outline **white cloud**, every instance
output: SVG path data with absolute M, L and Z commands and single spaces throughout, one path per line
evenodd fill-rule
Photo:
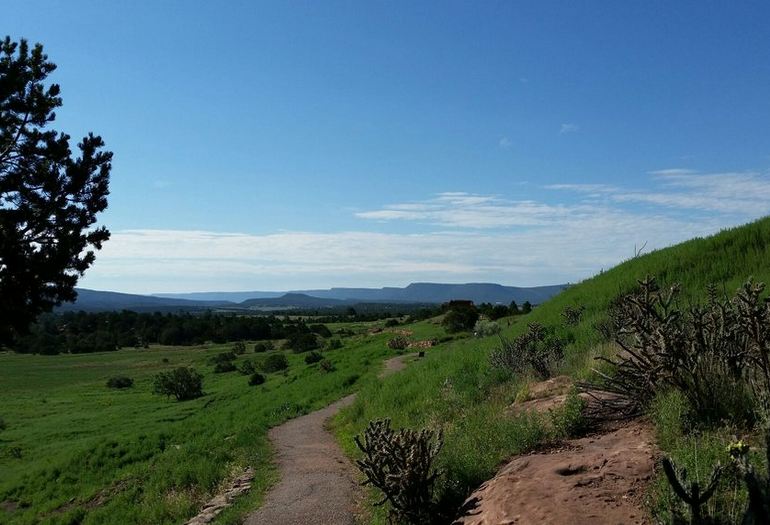
M 697 236 L 707 235 L 770 213 L 770 176 L 754 172 L 704 174 L 678 168 L 652 172 L 648 190 L 603 184 L 553 184 L 546 199 L 515 199 L 457 191 L 439 193 L 426 200 L 392 204 L 355 214 L 364 221 L 355 231 L 324 233 L 308 231 L 281 232 L 263 235 L 183 230 L 115 230 L 81 285 L 87 287 L 138 292 L 154 292 L 255 289 L 282 290 L 314 287 L 403 285 L 417 280 L 450 282 L 493 281 L 523 286 L 580 280 L 633 255 L 633 246 L 648 243 L 648 249 L 656 249 Z M 379 233 L 365 230 L 369 221 L 408 223 L 417 233 Z
M 554 218 L 566 216 L 570 211 L 567 207 L 560 205 L 551 205 L 530 200 L 512 201 L 493 196 L 481 195 L 459 192 L 448 192 L 438 194 L 432 199 L 418 203 L 395 204 L 386 206 L 382 209 L 355 213 L 358 218 L 386 221 L 400 220 L 421 222 L 440 226 L 462 228 L 505 228 L 519 226 L 532 226 L 545 224 Z
M 577 124 L 571 123 L 562 123 L 560 127 L 560 129 L 559 134 L 563 134 L 574 133 L 579 132 L 580 128 Z
M 674 168 L 649 172 L 652 177 L 652 188 L 644 190 L 597 184 L 560 184 L 547 186 L 547 188 L 574 191 L 595 196 L 602 196 L 617 203 L 634 203 L 643 204 L 676 210 L 687 210 L 718 213 L 733 216 L 752 218 L 770 213 L 770 176 L 756 172 L 700 173 L 690 169 Z
M 512 141 L 507 137 L 506 138 L 505 136 L 500 138 L 499 143 L 498 143 L 500 148 L 505 149 L 510 149 L 512 145 Z

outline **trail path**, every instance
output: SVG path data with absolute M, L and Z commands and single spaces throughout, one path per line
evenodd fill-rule
M 269 431 L 269 438 L 275 448 L 280 477 L 280 482 L 268 492 L 263 505 L 245 520 L 245 525 L 354 525 L 356 493 L 358 489 L 354 468 L 325 427 L 325 423 L 342 408 L 351 404 L 357 395 L 352 394 L 318 411 L 291 420 Z M 386 360 L 379 378 L 406 368 L 405 359 L 412 355 L 403 355 Z
M 650 522 L 643 509 L 642 500 L 645 488 L 653 473 L 656 452 L 653 434 L 647 423 L 634 421 L 618 427 L 606 429 L 601 433 L 568 441 L 555 450 L 529 454 L 516 457 L 501 469 L 496 476 L 477 489 L 466 502 L 464 516 L 455 522 L 456 525 L 500 525 L 505 524 L 528 525 L 543 524 L 578 525 L 617 525 L 646 524 Z M 543 397 L 521 403 L 525 407 L 540 411 L 550 410 L 562 403 L 566 396 L 561 393 L 564 382 L 551 380 L 552 384 L 546 386 Z M 520 412 L 514 405 L 512 412 Z

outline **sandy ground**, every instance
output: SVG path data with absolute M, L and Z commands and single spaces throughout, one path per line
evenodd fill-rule
M 547 524 L 580 525 L 625 525 L 650 523 L 641 503 L 645 488 L 653 474 L 656 452 L 652 431 L 649 425 L 640 421 L 633 421 L 590 436 L 568 441 L 556 449 L 516 457 L 472 494 L 463 507 L 463 517 L 456 521 L 456 525 L 524 525 Z M 531 410 L 546 412 L 563 403 L 566 396 L 564 378 L 556 378 L 534 386 L 532 392 L 536 397 L 511 408 L 512 413 Z
M 247 517 L 244 523 L 248 525 L 351 525 L 355 525 L 356 495 L 360 489 L 355 479 L 355 468 L 341 450 L 333 437 L 325 428 L 325 422 L 342 408 L 351 404 L 355 398 L 355 394 L 344 398 L 321 410 L 296 418 L 270 430 L 269 437 L 275 448 L 280 477 L 280 482 L 268 492 L 262 507 Z M 380 378 L 406 367 L 405 360 L 412 355 L 403 355 L 386 360 Z

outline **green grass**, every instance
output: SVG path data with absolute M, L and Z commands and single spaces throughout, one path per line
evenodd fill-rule
M 395 426 L 424 427 L 444 430 L 445 446 L 438 459 L 445 480 L 438 493 L 448 506 L 456 506 L 480 484 L 491 477 L 507 458 L 554 439 L 553 432 L 546 431 L 541 421 L 512 417 L 505 411 L 524 384 L 526 378 L 508 377 L 490 368 L 488 355 L 497 342 L 497 337 L 460 339 L 430 350 L 425 358 L 400 374 L 366 385 L 355 403 L 336 419 L 336 429 L 341 444 L 352 457 L 357 455 L 351 438 L 362 431 L 371 419 L 390 417 Z M 560 336 L 570 341 L 560 372 L 581 379 L 590 375 L 594 356 L 612 351 L 595 328 L 596 323 L 606 318 L 607 305 L 619 294 L 630 291 L 638 280 L 649 274 L 656 277 L 662 285 L 681 283 L 684 291 L 681 301 L 704 298 L 707 284 L 716 283 L 731 293 L 750 276 L 770 284 L 770 218 L 754 223 L 637 257 L 573 286 L 527 315 L 500 321 L 505 336 L 511 337 L 523 333 L 528 322 L 536 321 L 556 328 Z M 583 305 L 586 309 L 578 326 L 564 327 L 561 313 L 567 305 Z M 704 469 L 723 442 L 710 435 L 705 437 L 711 456 L 699 456 Z M 444 332 L 434 324 L 423 322 L 414 331 L 424 337 L 436 337 Z M 692 448 L 672 446 L 666 449 L 677 461 L 684 460 Z M 385 523 L 382 510 L 372 509 L 374 523 Z M 675 438 L 674 444 L 684 443 L 683 439 Z
M 61 356 L 0 355 L 0 416 L 8 427 L 0 432 L 0 501 L 16 501 L 22 506 L 14 513 L 0 515 L 8 523 L 174 523 L 194 514 L 201 503 L 239 469 L 249 464 L 258 469 L 253 490 L 222 515 L 219 523 L 237 523 L 244 512 L 257 506 L 274 477 L 266 429 L 296 415 L 321 407 L 351 391 L 362 390 L 356 402 L 336 419 L 336 431 L 345 450 L 355 456 L 352 438 L 374 418 L 390 417 L 397 426 L 441 428 L 446 440 L 438 462 L 444 474 L 438 490 L 447 508 L 452 508 L 513 455 L 563 437 L 580 424 L 569 411 L 549 422 L 530 416 L 511 417 L 506 411 L 528 380 L 490 369 L 488 356 L 498 339 L 458 337 L 431 349 L 402 372 L 377 381 L 380 361 L 389 353 L 384 344 L 393 336 L 387 332 L 371 336 L 359 335 L 345 339 L 345 348 L 326 353 L 337 369 L 328 375 L 304 363 L 303 355 L 290 355 L 289 371 L 270 375 L 264 386 L 248 387 L 248 378 L 235 373 L 214 375 L 206 359 L 230 346 L 128 350 L 105 354 Z M 509 338 L 522 332 L 530 320 L 554 327 L 569 343 L 561 372 L 580 378 L 589 375 L 593 356 L 611 351 L 593 327 L 605 317 L 609 302 L 647 274 L 657 276 L 662 284 L 680 282 L 692 298 L 703 297 L 708 283 L 718 283 L 731 292 L 749 276 L 770 283 L 770 219 L 638 257 L 574 286 L 527 315 L 498 321 Z M 685 431 L 671 403 L 656 416 L 662 448 L 677 461 L 706 470 L 728 438 L 723 430 L 694 438 Z M 150 394 L 152 376 L 159 371 L 182 365 L 194 366 L 204 373 L 204 398 L 179 404 Z M 413 339 L 441 338 L 445 331 L 433 320 L 402 327 L 414 331 Z M 566 305 L 585 305 L 585 312 L 578 326 L 564 327 L 560 315 Z M 107 378 L 120 373 L 136 379 L 134 388 L 119 392 L 105 388 Z M 655 502 L 660 513 L 666 512 L 663 487 Z M 372 510 L 373 522 L 384 523 L 384 511 Z M 367 330 L 371 324 L 345 325 L 358 332 Z M 237 360 L 261 358 L 249 353 Z
M 0 522 L 9 524 L 56 523 L 176 523 L 194 515 L 211 494 L 247 465 L 257 468 L 252 491 L 221 516 L 218 523 L 236 523 L 245 512 L 256 507 L 275 477 L 266 430 L 286 420 L 323 406 L 369 382 L 375 381 L 382 359 L 393 352 L 386 349 L 387 334 L 346 338 L 344 348 L 323 353 L 337 368 L 329 374 L 304 363 L 304 354 L 289 354 L 289 370 L 268 375 L 265 385 L 249 387 L 248 377 L 236 373 L 215 374 L 207 359 L 232 345 L 214 345 L 183 348 L 162 347 L 97 354 L 42 356 L 0 353 L 0 414 L 8 428 L 0 432 L 0 501 L 15 501 L 20 508 L 9 514 L 0 509 Z M 154 373 L 179 366 L 193 366 L 204 374 L 204 398 L 178 403 L 151 393 Z M 135 378 L 135 387 L 124 390 L 110 390 L 104 385 L 109 377 L 120 374 Z M 266 354 L 246 353 L 236 361 L 263 359 Z

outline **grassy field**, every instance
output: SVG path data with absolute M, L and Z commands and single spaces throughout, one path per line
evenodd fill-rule
M 548 433 L 542 422 L 528 417 L 513 418 L 504 412 L 526 383 L 528 378 L 507 376 L 491 368 L 488 355 L 498 342 L 496 337 L 461 339 L 430 351 L 426 358 L 398 375 L 365 386 L 355 403 L 336 419 L 336 429 L 340 442 L 352 457 L 358 454 L 351 440 L 374 418 L 390 417 L 394 426 L 425 427 L 444 430 L 445 446 L 439 457 L 439 466 L 444 473 L 438 495 L 449 509 L 454 508 L 475 488 L 494 474 L 503 461 L 518 453 L 557 438 L 569 429 Z M 649 275 L 656 276 L 662 284 L 682 283 L 683 302 L 704 297 L 707 284 L 715 283 L 731 293 L 750 276 L 770 284 L 770 218 L 704 239 L 697 239 L 633 259 L 570 288 L 525 316 L 517 316 L 508 327 L 508 320 L 501 320 L 504 334 L 510 337 L 521 333 L 529 322 L 536 321 L 556 329 L 569 343 L 560 372 L 578 378 L 589 377 L 594 356 L 610 350 L 595 328 L 596 323 L 606 318 L 608 305 L 613 298 L 632 289 L 637 280 Z M 730 438 L 729 430 L 719 429 L 692 435 L 687 432 L 683 415 L 670 400 L 660 403 L 653 415 L 657 426 L 661 448 L 694 475 L 706 478 L 713 458 L 727 462 L 725 446 Z M 668 506 L 674 499 L 666 483 L 659 479 L 649 494 L 649 508 L 665 519 Z M 586 309 L 579 325 L 565 327 L 561 314 L 567 305 L 583 305 Z M 723 496 L 714 500 L 740 509 L 742 496 L 735 487 L 723 487 Z M 385 512 L 374 509 L 374 523 L 385 523 Z M 423 322 L 423 331 L 440 330 L 434 325 Z
M 489 352 L 499 343 L 497 338 L 456 337 L 427 351 L 426 358 L 413 361 L 406 370 L 380 381 L 375 379 L 383 359 L 392 353 L 385 344 L 391 333 L 345 337 L 344 348 L 324 353 L 337 369 L 329 374 L 305 364 L 302 355 L 290 355 L 289 371 L 270 375 L 265 385 L 250 388 L 246 377 L 236 373 L 214 374 L 207 358 L 231 346 L 126 350 L 104 354 L 52 356 L 0 354 L 0 416 L 8 427 L 0 432 L 0 505 L 17 510 L 0 514 L 0 521 L 11 523 L 174 523 L 194 514 L 202 502 L 247 464 L 258 468 L 253 490 L 222 515 L 218 523 L 236 523 L 246 510 L 256 507 L 273 479 L 266 429 L 297 415 L 321 407 L 351 391 L 361 390 L 357 401 L 334 422 L 340 443 L 352 457 L 356 455 L 352 439 L 374 418 L 391 417 L 395 426 L 428 427 L 444 431 L 445 444 L 438 461 L 443 472 L 438 493 L 445 509 L 451 509 L 513 455 L 570 435 L 571 418 L 560 418 L 556 425 L 531 416 L 510 417 L 505 410 L 526 387 L 529 377 L 513 377 L 489 366 Z M 572 287 L 528 315 L 499 320 L 505 336 L 516 336 L 533 320 L 554 328 L 569 343 L 559 372 L 578 378 L 587 377 L 595 355 L 611 350 L 594 327 L 605 318 L 609 302 L 647 274 L 656 276 L 662 284 L 681 283 L 686 293 L 681 301 L 703 298 L 707 283 L 717 283 L 730 293 L 750 276 L 770 283 L 770 218 L 746 226 L 638 257 Z M 661 449 L 686 468 L 704 478 L 715 459 L 725 460 L 724 446 L 731 436 L 727 428 L 690 434 L 682 417 L 681 400 L 670 397 L 659 400 L 650 415 L 657 426 Z M 155 373 L 184 364 L 204 372 L 204 398 L 179 403 L 151 394 L 151 380 Z M 649 492 L 649 508 L 664 519 L 672 499 L 670 489 L 658 479 Z M 434 319 L 399 328 L 413 330 L 412 339 L 443 338 L 446 334 Z M 136 386 L 123 392 L 105 388 L 107 378 L 121 373 L 135 378 Z M 726 485 L 712 504 L 740 508 L 742 494 Z M 583 305 L 586 309 L 578 326 L 565 326 L 561 314 L 567 305 Z M 373 523 L 384 523 L 384 511 L 372 509 Z M 259 355 L 247 354 L 237 359 L 260 359 Z M 364 332 L 370 324 L 352 327 Z
M 111 353 L 47 356 L 0 353 L 0 416 L 8 427 L 0 433 L 0 521 L 8 524 L 68 523 L 177 523 L 193 515 L 217 488 L 249 464 L 258 470 L 251 492 L 221 516 L 217 523 L 238 523 L 243 512 L 256 506 L 275 477 L 266 430 L 288 419 L 326 405 L 376 378 L 382 360 L 394 352 L 385 348 L 389 333 L 345 337 L 343 349 L 323 352 L 337 370 L 322 372 L 317 364 L 305 365 L 304 356 L 287 353 L 290 363 L 289 370 L 268 375 L 266 384 L 254 387 L 239 372 L 215 374 L 207 359 L 220 352 L 230 350 L 232 345 L 189 347 L 156 347 L 146 350 L 126 349 Z M 204 397 L 180 403 L 151 393 L 154 374 L 180 366 L 193 366 L 204 375 Z M 105 385 L 108 378 L 121 373 L 136 380 L 132 389 L 110 390 Z M 248 353 L 238 357 L 236 363 L 249 359 L 256 362 L 266 354 L 251 354 L 251 344 Z

